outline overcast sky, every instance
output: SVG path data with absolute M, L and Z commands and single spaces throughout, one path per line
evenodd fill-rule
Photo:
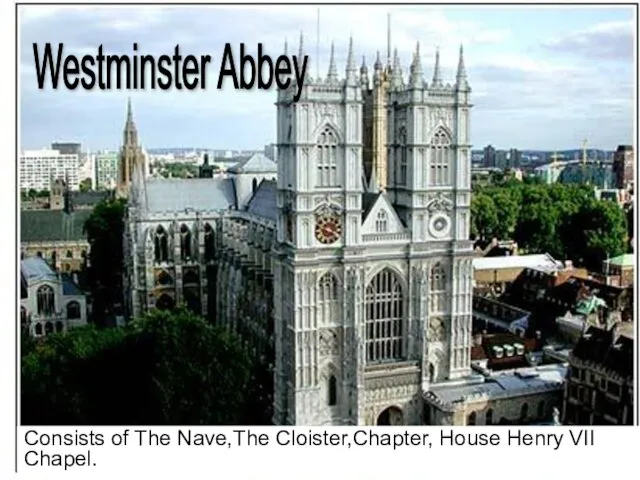
M 316 76 L 318 62 L 322 76 L 326 75 L 331 40 L 335 42 L 339 71 L 343 74 L 349 38 L 352 33 L 359 62 L 365 54 L 371 70 L 377 49 L 385 55 L 387 12 L 392 13 L 392 43 L 398 49 L 406 76 L 416 42 L 420 42 L 425 80 L 431 81 L 436 46 L 440 47 L 444 80 L 453 84 L 459 45 L 463 43 L 474 108 L 472 115 L 472 141 L 476 149 L 490 143 L 500 148 L 558 149 L 579 147 L 585 137 L 593 148 L 613 149 L 619 144 L 632 144 L 634 93 L 634 44 L 635 18 L 632 8 L 434 7 L 419 6 L 396 8 L 364 6 L 320 7 L 319 56 L 316 56 L 317 7 L 294 7 L 80 7 L 20 6 L 20 96 L 22 148 L 41 148 L 55 141 L 78 141 L 91 149 L 116 148 L 120 145 L 128 94 L 132 99 L 135 117 L 144 147 L 259 148 L 275 140 L 275 91 L 235 91 L 228 82 L 223 90 L 189 91 L 90 91 L 38 90 L 32 43 L 64 43 L 66 52 L 82 55 L 95 52 L 101 43 L 108 54 L 131 54 L 133 41 L 139 43 L 139 51 L 152 54 L 171 53 L 178 42 L 183 53 L 210 54 L 214 61 L 208 77 L 209 86 L 215 83 L 225 43 L 244 44 L 256 54 L 258 41 L 274 57 L 282 53 L 285 37 L 289 42 L 289 53 L 297 53 L 300 31 L 304 29 L 306 53 L 310 55 L 311 75 Z

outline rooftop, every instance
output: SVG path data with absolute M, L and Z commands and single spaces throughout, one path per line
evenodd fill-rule
M 635 254 L 624 254 L 617 257 L 612 258 L 604 262 L 612 266 L 623 267 L 635 267 Z
M 151 178 L 146 180 L 146 206 L 149 212 L 182 211 L 192 209 L 200 211 L 209 210 L 226 210 L 236 205 L 235 191 L 232 181 L 224 178 L 170 179 L 161 179 Z
M 277 220 L 278 209 L 277 202 L 277 182 L 272 180 L 263 180 L 260 184 L 249 202 L 247 209 L 248 212 L 273 221 Z
M 238 163 L 232 167 L 228 168 L 228 172 L 237 174 L 244 173 L 277 173 L 277 164 L 272 160 L 263 154 L 257 153 L 250 156 L 238 158 Z
M 85 239 L 84 228 L 85 221 L 88 219 L 92 212 L 89 208 L 85 210 L 78 210 L 71 213 L 66 213 L 61 210 L 22 210 L 20 213 L 20 242 L 26 242 L 67 241 L 75 241 Z
M 633 376 L 633 335 L 629 337 L 625 335 L 616 336 L 615 330 L 607 330 L 597 327 L 592 326 L 587 329 L 585 334 L 577 343 L 572 353 L 574 357 L 578 358 L 584 361 L 592 362 L 612 371 L 623 377 Z M 619 323 L 618 334 L 623 326 Z
M 544 271 L 557 271 L 564 268 L 563 263 L 556 260 L 548 254 L 532 254 L 530 255 L 517 255 L 493 257 L 479 257 L 473 259 L 473 265 L 475 270 L 490 270 L 527 268 Z
M 435 401 L 450 405 L 454 403 L 470 402 L 488 399 L 513 396 L 521 393 L 525 394 L 530 392 L 551 390 L 559 388 L 563 385 L 567 370 L 566 366 L 562 364 L 553 364 L 536 367 L 522 368 L 517 370 L 503 373 L 498 373 L 486 378 L 481 382 L 471 383 L 464 385 L 448 386 L 444 385 L 434 387 L 428 392 Z
M 58 277 L 51 267 L 47 264 L 45 260 L 39 257 L 34 257 L 32 258 L 28 258 L 21 261 L 21 275 L 29 282 L 41 281 L 42 280 L 55 281 Z

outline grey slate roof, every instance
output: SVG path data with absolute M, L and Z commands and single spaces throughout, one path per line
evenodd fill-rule
M 265 180 L 261 182 L 247 206 L 247 211 L 252 214 L 266 218 L 273 221 L 277 220 L 278 209 L 277 204 L 277 182 L 272 180 Z
M 225 210 L 236 206 L 236 196 L 232 180 L 223 178 L 201 178 L 196 179 L 147 179 L 146 184 L 146 192 L 147 208 L 149 212 L 183 211 L 187 209 L 201 210 Z
M 61 210 L 27 210 L 21 211 L 20 227 L 21 231 L 20 242 L 72 241 L 86 239 L 84 232 L 84 224 L 93 211 L 88 209 L 86 210 L 77 210 L 69 214 Z
M 45 260 L 39 257 L 31 257 L 21 261 L 21 274 L 26 280 L 33 281 L 47 280 L 52 281 L 58 278 L 50 266 L 46 262 Z
M 241 158 L 236 165 L 228 169 L 229 172 L 238 174 L 239 173 L 277 173 L 277 164 L 272 160 L 261 153 L 257 153 L 248 157 Z
M 83 293 L 78 286 L 73 280 L 71 276 L 67 274 L 62 274 L 63 295 L 68 296 L 78 296 L 83 295 Z

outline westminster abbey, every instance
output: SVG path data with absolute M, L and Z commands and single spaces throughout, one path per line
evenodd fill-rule
M 443 80 L 437 51 L 431 77 L 426 79 L 419 44 L 406 75 L 396 51 L 376 60 L 370 73 L 365 62 L 358 67 L 352 41 L 342 75 L 332 52 L 328 72 L 323 78 L 305 78 L 300 99 L 294 103 L 295 85 L 277 94 L 277 163 L 259 154 L 242 160 L 225 174 L 203 175 L 198 179 L 146 179 L 140 166 L 135 167 L 128 188 L 129 203 L 125 237 L 126 295 L 130 317 L 153 308 L 170 308 L 179 303 L 241 334 L 273 372 L 273 423 L 283 425 L 384 425 L 451 424 L 457 422 L 436 392 L 458 387 L 473 376 L 470 369 L 472 289 L 472 247 L 469 238 L 470 210 L 470 91 L 461 47 L 456 75 L 451 84 Z M 305 54 L 301 38 L 299 55 Z

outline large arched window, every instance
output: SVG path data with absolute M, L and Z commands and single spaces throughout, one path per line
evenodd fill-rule
M 204 244 L 205 252 L 205 260 L 210 261 L 214 260 L 215 248 L 215 236 L 214 231 L 212 227 L 209 223 L 206 223 L 204 227 L 204 233 L 205 239 L 204 237 L 205 245 Z
M 317 187 L 334 187 L 338 186 L 338 140 L 334 131 L 329 127 L 325 127 L 320 134 L 318 139 L 316 159 L 317 171 Z
M 440 128 L 436 132 L 431 142 L 429 163 L 430 161 L 429 184 L 434 186 L 449 185 L 451 182 L 450 178 L 451 172 L 451 160 L 453 153 L 451 146 L 451 141 L 448 134 L 444 129 Z
M 191 259 L 191 233 L 188 227 L 183 224 L 180 228 L 180 236 L 181 256 L 182 260 L 186 261 Z
M 386 233 L 388 230 L 388 215 L 386 211 L 384 210 L 380 210 L 377 215 L 375 226 L 376 232 L 379 233 Z
M 430 300 L 429 304 L 431 313 L 437 313 L 444 312 L 446 308 L 446 285 L 447 281 L 445 269 L 440 263 L 438 263 L 432 267 L 430 274 Z
M 37 310 L 39 315 L 50 316 L 54 314 L 55 310 L 55 300 L 54 291 L 52 287 L 48 285 L 43 285 L 37 289 Z
M 327 324 L 332 322 L 337 317 L 338 291 L 338 283 L 335 276 L 331 273 L 327 271 L 320 279 L 318 285 L 318 324 Z
M 389 269 L 385 269 L 376 275 L 366 289 L 366 340 L 367 360 L 371 362 L 380 362 L 396 360 L 403 360 L 404 352 L 403 298 L 402 287 L 396 274 Z
M 168 240 L 168 236 L 166 230 L 162 226 L 158 226 L 155 235 L 155 258 L 156 262 L 167 262 L 169 257 Z
M 45 335 L 49 335 L 53 333 L 54 327 L 53 328 L 53 323 L 48 321 L 48 322 L 45 323 Z
M 406 134 L 406 127 L 401 127 L 399 133 L 399 146 L 397 151 L 399 158 L 398 184 L 402 185 L 406 185 L 408 180 L 407 169 L 407 157 Z
M 71 301 L 66 305 L 67 311 L 67 318 L 70 320 L 76 319 L 80 319 L 81 318 L 81 314 L 80 305 L 77 301 Z

